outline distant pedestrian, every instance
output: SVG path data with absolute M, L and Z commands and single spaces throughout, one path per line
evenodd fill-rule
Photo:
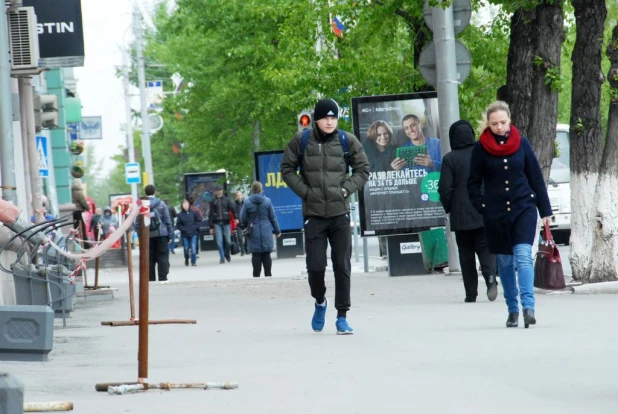
M 201 221 L 196 212 L 190 209 L 190 204 L 188 200 L 183 200 L 181 206 L 181 211 L 177 216 L 176 227 L 181 233 L 181 237 L 183 244 L 185 262 L 185 266 L 189 266 L 189 258 L 190 258 L 192 266 L 196 266 L 197 251 L 199 226 Z
M 369 176 L 369 163 L 361 143 L 353 134 L 338 129 L 339 106 L 333 99 L 322 99 L 317 102 L 313 116 L 314 127 L 310 130 L 298 132 L 290 141 L 284 153 L 281 165 L 281 173 L 284 181 L 303 201 L 304 230 L 307 256 L 306 261 L 311 294 L 315 301 L 312 327 L 314 331 L 319 332 L 324 328 L 327 305 L 325 278 L 325 270 L 327 263 L 326 249 L 330 242 L 331 256 L 335 279 L 335 307 L 337 311 L 336 329 L 338 334 L 350 334 L 354 333 L 346 318 L 351 305 L 350 292 L 351 264 L 351 234 L 349 197 L 364 186 Z M 352 173 L 348 175 L 348 168 L 352 167 Z
M 450 143 L 452 151 L 444 155 L 438 188 L 440 199 L 445 211 L 449 216 L 451 231 L 455 232 L 465 291 L 465 302 L 475 302 L 478 294 L 478 277 L 475 254 L 479 258 L 482 274 L 486 284 L 488 300 L 493 301 L 497 298 L 496 257 L 490 253 L 485 233 L 482 217 L 476 210 L 470 201 L 467 189 L 467 180 L 470 169 L 470 161 L 475 141 L 474 129 L 466 120 L 461 120 L 452 124 L 449 130 Z
M 236 234 L 237 240 L 239 244 L 241 256 L 244 256 L 245 253 L 248 253 L 247 246 L 247 241 L 244 237 L 242 231 L 242 226 L 238 226 L 236 229 Z M 241 211 L 244 204 L 243 195 L 241 191 L 237 191 L 235 198 L 235 206 L 236 204 L 235 217 L 240 218 Z
M 170 218 L 172 223 L 172 227 L 175 229 L 176 223 L 176 219 L 178 215 L 178 214 L 174 206 L 169 203 L 171 202 L 167 199 L 164 201 L 168 207 Z M 170 253 L 175 254 L 175 246 L 176 248 L 174 233 L 171 234 L 169 247 Z
M 209 214 L 210 233 L 215 235 L 215 239 L 219 249 L 220 257 L 220 263 L 224 264 L 226 259 L 229 263 L 231 260 L 231 241 L 230 218 L 230 212 L 233 214 L 235 210 L 235 206 L 228 198 L 223 195 L 223 186 L 216 186 L 215 197 L 214 197 L 211 204 Z
M 71 188 L 72 201 L 76 208 L 73 212 L 74 228 L 79 230 L 79 236 L 83 240 L 83 244 L 81 246 L 89 245 L 87 235 L 87 228 L 83 217 L 83 213 L 90 210 L 85 194 L 82 181 L 80 178 L 74 178 Z
M 535 323 L 534 273 L 532 257 L 532 246 L 537 232 L 538 210 L 545 223 L 549 224 L 552 211 L 542 172 L 533 150 L 527 138 L 521 136 L 516 127 L 510 124 L 510 110 L 505 102 L 497 101 L 488 106 L 486 113 L 487 126 L 482 133 L 472 152 L 470 171 L 467 187 L 471 202 L 483 218 L 490 251 L 498 256 L 499 273 L 509 314 L 506 327 L 518 327 L 519 311 L 517 282 L 519 282 L 519 294 L 523 310 L 525 327 Z
M 253 277 L 260 277 L 262 265 L 264 268 L 264 273 L 267 278 L 273 275 L 271 271 L 272 265 L 271 252 L 273 249 L 273 231 L 277 238 L 280 237 L 281 232 L 276 218 L 274 209 L 271 200 L 267 197 L 263 195 L 262 184 L 258 181 L 254 181 L 251 186 L 251 195 L 245 202 L 240 214 L 242 228 L 252 227 L 251 233 L 248 237 L 248 250 L 252 255 Z
M 170 237 L 173 237 L 173 229 L 168 208 L 164 201 L 156 197 L 156 188 L 152 185 L 147 185 L 144 190 L 145 194 L 150 198 L 150 204 L 151 210 L 155 210 L 159 220 L 159 227 L 155 229 L 150 228 L 149 252 L 149 281 L 156 281 L 156 270 L 158 270 L 158 280 L 163 283 L 168 283 L 169 265 L 169 247 Z M 135 230 L 139 235 L 140 229 L 140 217 L 138 216 L 135 223 Z

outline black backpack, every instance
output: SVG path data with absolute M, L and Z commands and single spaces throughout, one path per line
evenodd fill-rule
M 150 209 L 150 227 L 149 225 L 150 233 L 150 237 L 160 237 L 161 229 L 161 219 L 159 213 L 156 208 L 158 207 L 160 203 L 155 204 L 151 202 Z

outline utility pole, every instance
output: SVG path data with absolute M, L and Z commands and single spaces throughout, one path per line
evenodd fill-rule
M 124 50 L 122 55 L 123 61 L 123 85 L 125 97 L 126 130 L 127 136 L 128 159 L 130 163 L 135 162 L 134 140 L 133 133 L 131 106 L 130 84 L 129 79 L 129 66 L 128 51 Z M 138 198 L 137 184 L 131 184 L 131 190 L 132 200 L 135 202 Z
M 142 152 L 144 160 L 146 175 L 148 182 L 144 184 L 154 184 L 154 179 L 152 161 L 150 139 L 150 128 L 147 109 L 146 94 L 145 67 L 143 53 L 143 20 L 135 2 L 134 4 L 133 19 L 136 43 L 138 79 L 140 94 L 140 100 L 142 124 Z
M 456 48 L 454 27 L 453 8 L 452 4 L 445 8 L 439 7 L 433 7 L 433 30 L 436 53 L 436 76 L 437 88 L 439 96 L 440 132 L 443 155 L 451 150 L 448 137 L 450 126 L 460 118 L 459 107 L 458 89 L 459 81 L 457 75 Z M 450 231 L 450 221 L 446 220 L 446 235 L 448 243 L 449 272 L 457 272 L 461 270 L 459 260 L 457 247 L 454 233 Z
M 16 195 L 15 193 L 16 187 L 14 154 L 13 141 L 13 119 L 11 73 L 9 54 L 8 22 L 7 19 L 6 8 L 3 6 L 0 15 L 0 164 L 2 199 L 14 203 Z
M 34 112 L 34 104 L 32 83 L 30 77 L 24 77 L 18 79 L 19 85 L 19 93 L 22 104 L 22 116 L 21 121 L 26 127 L 21 129 L 26 131 L 25 139 L 23 139 L 24 144 L 24 150 L 28 155 L 28 161 L 25 167 L 29 172 L 30 182 L 26 182 L 26 186 L 30 186 L 32 201 L 32 208 L 34 212 L 35 223 L 43 223 L 45 220 L 42 208 L 41 195 L 42 189 L 39 171 L 39 166 L 36 139 Z

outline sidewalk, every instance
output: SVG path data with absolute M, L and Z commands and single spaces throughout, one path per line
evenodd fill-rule
M 233 258 L 231 264 L 219 265 L 216 252 L 203 253 L 197 268 L 185 268 L 181 254 L 172 255 L 171 284 L 150 283 L 150 319 L 197 319 L 197 325 L 150 325 L 149 382 L 205 382 L 236 381 L 241 386 L 235 390 L 194 390 L 150 391 L 135 395 L 113 396 L 93 391 L 96 383 L 137 380 L 137 327 L 101 327 L 101 320 L 129 320 L 128 290 L 125 271 L 105 272 L 100 281 L 119 289 L 113 302 L 78 302 L 65 330 L 57 319 L 54 346 L 47 363 L 2 362 L 2 369 L 18 377 L 25 385 L 27 402 L 73 401 L 76 414 L 143 413 L 267 413 L 372 414 L 388 412 L 507 414 L 615 413 L 616 407 L 616 380 L 618 330 L 614 329 L 618 305 L 613 295 L 537 295 L 537 325 L 530 328 L 505 329 L 506 311 L 503 301 L 490 302 L 481 294 L 476 304 L 464 304 L 461 277 L 438 275 L 389 278 L 384 272 L 366 274 L 355 271 L 352 278 L 352 308 L 348 317 L 356 332 L 353 336 L 335 336 L 335 309 L 329 306 L 325 331 L 317 334 L 309 328 L 313 306 L 306 280 L 301 275 L 303 259 L 275 260 L 272 278 L 252 278 L 248 257 Z M 327 296 L 333 304 L 334 278 L 327 277 Z

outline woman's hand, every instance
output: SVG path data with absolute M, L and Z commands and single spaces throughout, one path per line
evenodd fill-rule
M 545 216 L 547 217 L 543 217 L 543 223 L 545 226 L 545 224 L 549 226 L 551 223 L 551 216 Z

